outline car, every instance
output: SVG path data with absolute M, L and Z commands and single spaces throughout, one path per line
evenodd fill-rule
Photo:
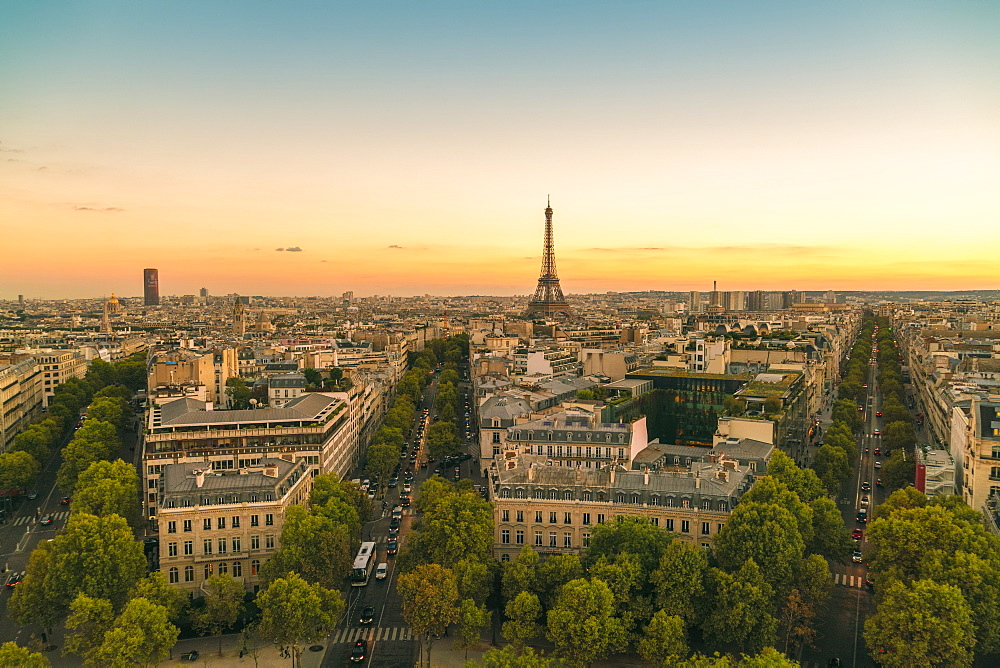
M 193 662 L 197 661 L 200 655 L 197 650 L 193 650 L 188 652 L 181 654 L 181 661 Z
M 71 500 L 69 496 L 64 496 L 59 501 L 60 505 L 69 505 Z
M 428 457 L 427 461 L 432 463 L 436 461 L 436 458 L 432 456 L 431 456 L 429 457 Z
M 401 519 L 402 515 L 402 507 L 397 505 L 392 509 L 391 516 L 394 519 Z
M 852 538 L 855 540 L 862 540 L 863 538 L 863 530 L 859 528 L 855 528 L 852 532 Z
M 871 490 L 871 485 L 868 481 L 864 481 L 861 485 L 861 490 L 866 492 Z
M 388 555 L 393 556 L 397 554 L 398 550 L 398 540 L 395 538 L 390 538 L 387 542 L 386 546 Z
M 868 576 L 865 580 L 865 585 L 868 589 L 873 591 L 875 585 L 874 580 L 872 576 Z
M 369 499 L 374 500 L 376 495 L 375 489 L 371 487 L 368 491 L 368 495 L 367 493 Z
M 356 641 L 352 649 L 350 660 L 355 663 L 360 663 L 365 660 L 367 653 L 367 640 L 362 638 Z
M 881 434 L 880 429 L 877 428 L 873 430 L 873 435 L 876 436 L 880 436 Z
M 372 606 L 365 606 L 359 616 L 359 624 L 365 625 L 374 623 L 375 608 Z
M 877 416 L 875 417 L 880 417 L 882 416 L 882 412 L 880 411 L 876 411 L 875 415 Z
M 877 487 L 884 487 L 884 482 L 879 478 L 878 478 L 875 483 Z
M 874 449 L 874 454 L 879 455 L 881 454 L 881 448 L 878 446 L 877 445 Z
M 410 482 L 406 482 L 403 487 L 403 493 L 408 495 L 411 491 L 411 484 Z
M 389 479 L 388 484 L 388 488 L 396 488 L 398 481 L 397 477 L 393 477 Z
M 390 529 L 398 529 L 400 525 L 401 521 L 400 517 L 393 516 L 390 520 Z
M 23 580 L 23 575 L 20 573 L 12 573 L 7 579 L 6 584 L 5 582 L 7 588 L 12 589 Z
M 400 504 L 405 508 L 410 506 L 411 505 L 411 501 L 409 496 L 401 496 L 400 499 Z
M 864 505 L 869 505 L 870 501 L 870 500 L 868 495 L 864 495 L 861 500 L 861 504 Z
M 867 522 L 868 517 L 868 513 L 866 508 L 862 508 L 858 510 L 856 517 L 856 521 L 863 524 Z
M 864 385 L 863 383 L 863 388 L 867 388 L 868 386 L 868 385 L 866 382 Z
M 874 467 L 875 469 L 879 469 L 883 466 L 882 465 L 881 461 L 875 461 L 874 463 Z
M 861 563 L 863 558 L 862 552 L 859 550 L 854 550 L 852 556 L 852 561 L 856 563 Z
M 422 463 L 421 461 L 420 467 L 421 469 L 425 469 L 429 466 L 428 465 L 427 461 L 423 461 Z
M 460 461 L 466 461 L 472 458 L 472 455 L 468 453 L 463 453 L 460 457 Z
M 34 500 L 36 499 L 38 495 L 37 491 L 32 491 L 28 493 L 27 498 L 30 500 Z
M 43 525 L 50 525 L 53 521 L 53 515 L 47 514 L 40 518 L 39 523 Z
M 864 406 L 859 404 L 858 407 L 859 412 L 864 410 Z
M 385 562 L 383 562 L 378 564 L 375 570 L 375 580 L 383 580 L 387 578 L 388 570 L 388 564 Z

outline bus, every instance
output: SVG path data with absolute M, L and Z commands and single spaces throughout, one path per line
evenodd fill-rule
M 376 542 L 362 542 L 359 552 L 355 559 L 351 576 L 352 586 L 358 587 L 367 585 L 371 574 L 376 563 Z

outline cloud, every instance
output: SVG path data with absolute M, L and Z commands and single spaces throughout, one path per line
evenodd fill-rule
M 328 262 L 328 261 L 324 259 L 324 260 L 319 261 L 322 263 L 324 263 Z
M 25 152 L 21 149 L 10 148 L 2 145 L 0 145 L 0 152 L 13 153 L 22 153 Z
M 387 247 L 387 248 L 392 249 L 401 249 L 404 247 L 394 244 L 392 244 Z
M 125 210 L 118 207 L 98 207 L 82 206 L 78 205 L 73 208 L 78 211 L 103 212 L 121 212 Z
M 275 251 L 296 252 L 303 252 L 303 248 L 296 246 L 294 247 L 280 248 L 276 248 Z

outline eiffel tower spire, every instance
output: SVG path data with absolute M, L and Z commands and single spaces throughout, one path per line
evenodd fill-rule
M 537 287 L 525 313 L 526 316 L 539 315 L 548 316 L 562 314 L 569 315 L 569 308 L 561 289 L 559 279 L 557 275 L 554 253 L 552 218 L 553 212 L 549 198 L 545 212 L 545 227 L 542 265 Z

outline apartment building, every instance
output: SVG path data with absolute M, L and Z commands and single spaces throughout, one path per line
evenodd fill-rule
M 286 509 L 291 505 L 306 503 L 311 486 L 310 465 L 303 460 L 289 461 L 280 458 L 262 457 L 237 470 L 214 470 L 203 463 L 193 462 L 165 465 L 157 478 L 159 517 L 159 567 L 170 583 L 194 593 L 213 574 L 229 574 L 242 582 L 247 589 L 256 592 L 261 565 L 280 547 L 280 536 Z
M 60 384 L 72 378 L 83 378 L 86 373 L 88 363 L 84 354 L 78 350 L 69 350 L 38 349 L 21 351 L 33 355 L 42 374 L 42 408 L 47 408 L 55 390 Z
M 300 373 L 285 373 L 272 376 L 268 379 L 268 403 L 271 408 L 280 408 L 284 406 L 292 400 L 300 396 L 305 392 L 306 384 L 306 379 L 304 375 Z
M 694 462 L 686 471 L 630 471 L 613 464 L 600 468 L 548 466 L 544 458 L 519 456 L 491 469 L 490 497 L 494 505 L 495 526 L 494 553 L 500 561 L 509 561 L 526 545 L 544 555 L 577 553 L 588 547 L 593 527 L 614 520 L 615 516 L 639 517 L 676 534 L 681 539 L 708 549 L 741 496 L 752 484 L 754 477 L 734 461 L 726 459 L 710 463 Z
M 599 468 L 613 462 L 629 467 L 635 456 L 647 446 L 648 442 L 645 416 L 628 423 L 601 423 L 600 413 L 580 408 L 570 408 L 561 412 L 543 416 L 508 428 L 505 443 L 504 459 L 509 459 L 511 452 L 542 457 L 556 467 L 581 467 L 585 469 Z
M 988 498 L 992 495 L 1000 496 L 1000 397 L 992 397 L 991 400 L 978 399 L 972 400 L 968 429 L 963 456 L 962 489 L 961 493 L 965 502 L 971 507 L 977 509 L 984 509 Z
M 12 356 L 13 363 L 0 362 L 0 452 L 6 452 L 15 436 L 22 431 L 41 413 L 43 402 L 42 371 L 34 357 L 22 355 Z

